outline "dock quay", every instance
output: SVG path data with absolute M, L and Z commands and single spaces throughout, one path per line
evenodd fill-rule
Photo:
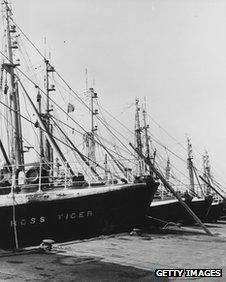
M 54 244 L 52 251 L 46 253 L 42 253 L 36 248 L 27 248 L 17 253 L 2 251 L 0 253 L 0 281 L 81 281 L 137 281 L 141 282 L 152 281 L 193 281 L 195 277 L 169 278 L 163 277 L 159 278 L 155 277 L 155 270 L 158 269 L 222 269 L 223 274 L 223 278 L 195 278 L 195 281 L 225 281 L 226 273 L 226 221 L 221 221 L 217 223 L 207 225 L 208 227 L 215 236 L 211 237 L 204 234 L 200 228 L 195 226 L 178 228 L 171 227 L 168 229 L 157 232 L 147 233 L 132 236 L 128 233 L 118 234 L 83 240 L 57 244 Z

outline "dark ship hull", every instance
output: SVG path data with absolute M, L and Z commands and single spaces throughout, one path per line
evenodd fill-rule
M 225 203 L 224 201 L 222 202 L 213 202 L 207 212 L 205 219 L 206 222 L 217 222 L 217 220 L 221 218 L 222 215 L 223 217 L 223 211 L 225 207 Z
M 152 204 L 149 209 L 148 213 L 151 218 L 151 219 L 156 226 L 164 226 L 169 222 L 186 224 L 190 224 L 194 223 L 194 219 L 192 217 L 184 208 L 179 202 L 177 199 L 172 199 L 170 200 L 162 200 L 154 202 Z M 201 220 L 205 218 L 207 212 L 211 204 L 212 200 L 208 198 L 209 199 L 200 199 L 184 200 L 185 202 L 191 209 Z
M 46 193 L 46 197 L 40 198 L 30 194 L 24 194 L 25 197 L 30 196 L 29 202 L 20 204 L 15 203 L 14 207 L 11 205 L 0 207 L 0 220 L 1 224 L 0 243 L 0 248 L 15 248 L 15 238 L 17 237 L 19 247 L 22 247 L 40 244 L 43 239 L 50 238 L 57 242 L 85 238 L 102 234 L 107 234 L 114 232 L 129 230 L 135 226 L 141 225 L 157 187 L 155 183 L 141 183 L 137 184 L 130 184 L 118 185 L 118 188 L 109 186 L 107 188 L 93 188 L 77 189 L 72 192 L 75 194 L 68 198 L 64 195 L 64 191 L 53 192 L 53 199 L 48 199 L 48 195 L 51 198 L 50 193 Z M 13 225 L 13 210 L 15 210 L 16 225 Z
M 207 213 L 212 203 L 213 199 L 214 198 L 208 196 L 203 199 L 194 199 L 190 202 L 192 203 L 188 203 L 189 206 L 196 215 L 203 221 L 205 220 L 206 216 Z M 193 218 L 189 214 L 188 218 L 185 221 L 186 224 L 194 223 L 195 222 Z
M 221 219 L 226 220 L 226 202 L 225 205 L 224 205 L 222 214 Z

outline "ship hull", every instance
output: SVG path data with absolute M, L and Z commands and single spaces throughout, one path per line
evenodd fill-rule
M 217 222 L 218 219 L 223 215 L 223 211 L 225 206 L 225 202 L 213 202 L 207 212 L 205 219 L 206 222 Z
M 157 202 L 153 202 L 149 209 L 148 213 L 151 218 L 153 222 L 156 226 L 163 226 L 170 222 L 186 224 L 190 224 L 194 223 L 194 219 L 192 217 L 179 202 L 178 200 L 174 199 L 172 200 L 162 200 Z M 208 199 L 192 199 L 194 200 L 190 201 L 185 200 L 185 202 L 191 209 L 201 220 L 205 218 L 207 212 L 212 202 Z
M 225 204 L 223 208 L 223 211 L 221 217 L 222 220 L 226 220 L 226 201 Z
M 204 221 L 206 217 L 206 215 L 211 205 L 213 200 L 212 197 L 207 197 L 203 199 L 198 199 L 192 200 L 190 204 L 188 204 L 189 206 L 192 210 L 199 218 L 200 220 Z M 195 223 L 195 220 L 191 217 L 190 213 L 185 222 L 186 224 Z
M 16 240 L 18 241 L 18 246 L 22 247 L 40 244 L 43 239 L 50 238 L 57 242 L 63 242 L 69 240 L 80 239 L 98 235 L 127 230 L 142 223 L 148 208 L 152 200 L 156 189 L 155 185 L 149 185 L 144 184 L 128 185 L 123 186 L 119 189 L 115 190 L 111 188 L 109 191 L 87 194 L 83 196 L 78 196 L 67 199 L 44 200 L 32 201 L 26 204 L 14 204 L 16 225 L 13 224 L 13 206 L 4 206 L 0 207 L 0 220 L 1 224 L 0 243 L 0 248 L 14 248 Z M 100 188 L 93 188 L 95 192 Z

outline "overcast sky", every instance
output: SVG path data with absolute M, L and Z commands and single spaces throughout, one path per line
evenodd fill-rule
M 151 116 L 174 137 L 186 146 L 186 134 L 191 137 L 195 154 L 202 153 L 205 147 L 210 154 L 212 165 L 218 173 L 223 178 L 226 170 L 226 128 L 225 124 L 226 116 L 226 1 L 214 0 L 210 1 L 206 0 L 118 0 L 19 0 L 12 1 L 14 9 L 14 19 L 23 30 L 44 53 L 44 37 L 47 37 L 47 46 L 51 51 L 53 63 L 75 90 L 81 90 L 85 88 L 85 68 L 88 68 L 90 87 L 95 79 L 95 86 L 103 103 L 113 114 L 118 115 L 125 107 L 134 102 L 135 97 L 147 97 L 147 107 Z M 127 117 L 125 112 L 123 118 L 127 126 L 134 127 L 134 121 Z M 168 141 L 161 134 L 163 142 Z

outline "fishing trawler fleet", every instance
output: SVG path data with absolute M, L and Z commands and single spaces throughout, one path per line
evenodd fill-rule
M 172 193 L 173 187 L 170 188 L 171 176 L 171 166 L 169 156 L 166 162 L 165 174 L 160 175 L 161 182 L 150 207 L 148 213 L 151 224 L 162 227 L 171 224 L 191 224 L 197 222 L 193 215 L 189 212 L 189 209 L 192 211 L 204 222 L 214 222 L 221 217 L 223 217 L 225 204 L 225 200 L 224 191 L 219 192 L 219 190 L 214 188 L 214 182 L 210 171 L 209 158 L 207 151 L 203 157 L 203 172 L 201 176 L 193 163 L 193 158 L 192 145 L 190 139 L 187 137 L 187 154 L 188 152 L 187 163 L 189 185 L 180 184 L 179 188 L 177 188 L 176 194 Z M 141 174 L 151 173 L 153 177 L 158 176 L 154 172 L 154 168 L 156 161 L 156 157 L 157 153 L 155 148 L 152 156 L 151 157 L 149 143 L 150 137 L 147 130 L 149 127 L 146 121 L 146 110 L 143 108 L 143 124 L 141 125 L 139 114 L 140 108 L 138 98 L 136 101 L 136 122 L 135 127 L 136 145 L 140 153 L 145 148 L 145 156 L 149 161 L 150 167 L 148 167 L 141 157 L 142 154 L 137 154 L 138 167 Z M 144 131 L 144 142 L 145 146 L 142 145 L 142 139 L 141 132 Z M 187 205 L 188 209 L 184 207 L 182 201 Z M 204 184 L 202 186 L 199 180 L 202 180 Z M 197 185 L 195 185 L 195 180 L 196 178 Z
M 215 200 L 217 195 L 224 199 L 223 194 L 211 182 L 210 172 L 208 163 L 205 158 L 205 171 L 203 175 L 205 188 L 201 195 L 195 190 L 194 177 L 197 173 L 193 165 L 191 144 L 188 140 L 188 164 L 190 184 L 190 189 L 185 194 L 182 186 L 180 191 L 175 192 L 170 182 L 169 161 L 166 176 L 159 170 L 156 161 L 156 149 L 151 155 L 150 140 L 146 118 L 146 109 L 143 110 L 143 123 L 141 127 L 139 100 L 136 98 L 135 125 L 135 144 L 130 144 L 133 150 L 131 155 L 135 157 L 135 170 L 123 163 L 122 155 L 115 151 L 115 147 L 106 146 L 97 133 L 97 127 L 94 122 L 99 110 L 94 108 L 97 95 L 93 88 L 86 87 L 86 95 L 90 97 L 89 105 L 83 102 L 91 115 L 91 129 L 87 130 L 69 115 L 74 111 L 74 105 L 70 102 L 66 111 L 60 105 L 58 99 L 54 100 L 53 92 L 57 91 L 51 81 L 55 73 L 64 81 L 47 58 L 42 55 L 45 68 L 44 80 L 45 84 L 45 89 L 21 69 L 20 61 L 15 59 L 19 45 L 18 28 L 23 35 L 23 31 L 14 22 L 10 5 L 4 0 L 3 5 L 3 20 L 5 24 L 5 46 L 1 62 L 0 100 L 1 106 L 1 128 L 0 145 L 2 162 L 0 184 L 0 248 L 20 248 L 25 246 L 38 245 L 43 239 L 50 238 L 58 242 L 130 230 L 135 227 L 143 227 L 147 222 L 147 218 L 151 219 L 153 224 L 164 225 L 170 222 L 191 223 L 200 219 L 204 221 L 215 221 L 223 214 L 224 202 Z M 68 120 L 72 122 L 81 130 L 80 134 L 84 142 L 85 152 L 69 137 L 68 128 L 76 130 L 70 126 Z M 103 151 L 102 162 L 96 158 L 96 146 L 101 147 Z M 28 123 L 32 128 L 36 141 L 27 141 L 32 132 L 28 127 Z M 69 162 L 68 151 L 73 154 Z M 30 157 L 30 150 L 36 151 Z M 25 109 L 29 114 L 25 116 Z M 21 102 L 26 102 L 24 107 Z M 198 218 L 194 217 L 194 212 Z

